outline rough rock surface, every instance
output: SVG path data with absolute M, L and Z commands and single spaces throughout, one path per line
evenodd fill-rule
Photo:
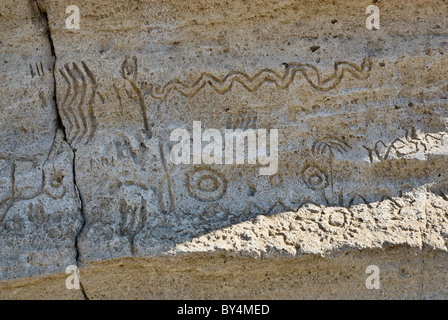
M 242 1 L 201 0 L 133 1 L 0 0 L 0 138 L 0 298 L 333 298 L 448 298 L 448 247 L 448 5 L 446 1 L 375 1 L 380 10 L 380 30 L 367 30 L 365 9 L 373 1 Z M 170 154 L 176 143 L 170 140 L 172 131 L 183 128 L 193 136 L 193 122 L 201 121 L 202 130 L 215 129 L 222 134 L 235 129 L 271 132 L 267 139 L 273 147 L 273 130 L 278 129 L 278 170 L 262 176 L 266 163 L 249 164 L 248 153 L 243 164 L 175 164 Z M 65 268 L 71 264 L 81 267 L 82 292 L 65 288 Z M 383 277 L 381 290 L 365 289 L 365 268 L 377 264 Z M 67 6 L 76 5 L 80 10 L 80 29 L 66 29 Z
M 77 251 L 75 247 L 75 239 L 82 225 L 81 208 L 73 177 L 73 153 L 61 130 L 57 130 L 57 112 L 54 99 L 55 84 L 53 75 L 54 58 L 46 29 L 46 25 L 32 1 L 1 1 L 0 18 L 0 44 L 0 82 L 0 208 L 0 279 L 9 279 L 51 272 L 61 272 L 67 265 L 76 264 Z

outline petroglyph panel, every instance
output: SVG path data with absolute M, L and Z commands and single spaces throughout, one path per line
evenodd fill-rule
M 375 216 L 373 205 L 394 199 L 417 199 L 428 187 L 440 189 L 447 177 L 448 142 L 445 65 L 443 53 L 413 57 L 428 45 L 419 37 L 414 38 L 411 46 L 395 48 L 393 39 L 397 31 L 369 31 L 355 12 L 366 10 L 361 4 L 350 1 L 351 11 L 336 4 L 326 4 L 327 10 L 317 14 L 302 2 L 261 3 L 253 6 L 237 1 L 231 7 L 222 2 L 197 1 L 190 4 L 173 1 L 161 3 L 146 1 L 97 5 L 82 1 L 84 27 L 68 37 L 63 25 L 63 9 L 68 2 L 42 1 L 42 7 L 49 15 L 51 30 L 58 57 L 55 74 L 61 117 L 69 142 L 75 150 L 78 187 L 82 197 L 86 224 L 79 238 L 81 259 L 86 261 L 127 255 L 142 256 L 169 250 L 184 241 L 264 215 L 268 216 L 286 212 L 296 212 L 310 202 L 321 209 L 315 227 L 333 235 L 350 233 L 354 206 L 366 206 L 366 215 Z M 238 142 L 244 146 L 244 155 L 229 162 L 228 152 L 238 148 L 228 147 L 227 131 L 247 133 L 247 137 Z M 430 80 L 432 89 L 418 88 L 419 94 L 411 94 L 414 84 L 408 81 L 411 73 Z M 267 162 L 260 147 L 266 142 L 266 155 L 275 156 L 272 130 L 278 130 L 278 163 Z M 110 11 L 119 15 L 126 10 L 130 15 L 127 26 L 110 21 Z M 340 22 L 335 23 L 331 12 L 342 12 L 349 23 L 343 37 Z M 321 21 L 329 34 L 320 34 L 314 21 Z M 187 137 L 182 140 L 184 148 L 171 135 L 174 131 Z M 384 23 L 389 30 L 392 26 L 386 15 Z M 100 242 L 107 252 L 95 250 Z M 393 57 L 387 52 L 391 48 L 398 50 Z M 400 10 L 390 3 L 387 10 Z M 173 148 L 180 160 L 173 160 Z M 257 142 L 250 145 L 251 133 Z M 401 19 L 411 19 L 401 11 Z M 107 24 L 93 19 L 109 19 Z M 405 222 L 405 216 L 396 219 Z
M 54 58 L 46 29 L 47 22 L 34 1 L 1 1 L 0 8 L 0 184 L 0 280 L 18 278 L 64 271 L 67 265 L 76 264 L 75 238 L 82 225 L 82 218 L 80 212 L 80 204 L 73 180 L 73 152 L 65 141 L 63 131 L 57 131 L 57 111 L 54 98 L 55 87 L 53 74 L 54 70 Z

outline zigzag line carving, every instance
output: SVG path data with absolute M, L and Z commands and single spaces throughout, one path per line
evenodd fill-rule
M 339 85 L 347 72 L 357 79 L 363 80 L 369 77 L 372 67 L 372 60 L 369 58 L 364 58 L 362 64 L 358 66 L 352 63 L 345 61 L 337 61 L 334 65 L 334 73 L 327 77 L 324 77 L 316 66 L 309 64 L 295 63 L 283 64 L 286 68 L 284 74 L 282 75 L 271 69 L 263 69 L 251 77 L 247 73 L 239 71 L 231 71 L 225 77 L 221 79 L 214 75 L 209 73 L 202 73 L 197 80 L 191 83 L 186 83 L 178 79 L 174 79 L 162 86 L 149 84 L 149 93 L 153 99 L 162 100 L 167 98 L 171 92 L 176 91 L 187 98 L 191 98 L 208 85 L 219 94 L 224 94 L 232 89 L 235 82 L 240 83 L 248 92 L 253 92 L 260 88 L 265 82 L 274 83 L 278 89 L 284 89 L 288 88 L 295 78 L 298 73 L 302 74 L 312 87 L 318 91 L 327 92 Z
M 82 69 L 74 62 L 71 67 L 68 63 L 58 70 L 67 84 L 67 88 L 63 99 L 61 105 L 62 120 L 67 124 L 68 140 L 75 143 L 80 141 L 87 137 L 86 143 L 92 138 L 96 130 L 96 121 L 93 108 L 94 99 L 97 92 L 97 82 L 93 73 L 88 67 L 84 61 L 81 61 Z

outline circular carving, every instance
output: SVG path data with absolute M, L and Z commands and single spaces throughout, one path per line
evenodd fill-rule
M 46 194 L 56 200 L 59 199 L 63 198 L 66 194 L 66 188 L 64 185 L 64 180 L 65 176 L 62 170 L 53 170 L 53 172 L 44 174 L 44 178 L 47 182 L 44 191 Z M 48 179 L 46 178 L 47 176 L 48 174 Z
M 195 171 L 194 171 L 187 176 L 187 189 L 191 196 L 201 201 L 214 201 L 220 199 L 225 194 L 227 187 L 227 181 L 223 175 L 211 169 L 200 169 Z
M 50 179 L 50 186 L 54 188 L 59 188 L 63 183 L 64 175 L 61 173 L 63 172 L 57 171 L 59 172 L 54 172 Z
M 350 211 L 345 208 L 339 207 L 341 208 L 327 208 L 322 211 L 319 219 L 319 223 L 322 228 L 328 232 L 337 233 L 348 228 L 351 223 L 351 217 L 352 215 Z
M 304 179 L 307 186 L 309 188 L 313 190 L 321 190 L 327 187 L 329 183 L 329 180 L 327 176 L 323 171 L 318 168 L 314 166 L 309 166 L 304 169 L 303 174 Z
M 214 176 L 210 175 L 205 175 L 201 177 L 198 182 L 198 186 L 202 191 L 207 192 L 212 192 L 218 189 L 219 187 L 219 183 L 218 179 Z
M 345 223 L 345 216 L 342 212 L 338 211 L 334 211 L 329 215 L 328 219 L 328 223 L 332 226 L 337 227 L 342 227 Z

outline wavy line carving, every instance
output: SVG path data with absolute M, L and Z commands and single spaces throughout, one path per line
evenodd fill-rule
M 67 84 L 67 89 L 63 98 L 61 111 L 63 120 L 67 125 L 68 141 L 74 143 L 82 141 L 87 136 L 86 144 L 93 136 L 96 130 L 96 120 L 94 115 L 93 104 L 95 96 L 97 92 L 97 82 L 93 73 L 83 61 L 81 69 L 75 62 L 71 67 L 68 63 L 62 68 L 58 70 Z
M 364 58 L 361 66 L 345 61 L 337 61 L 334 65 L 334 73 L 327 77 L 324 77 L 316 66 L 309 64 L 295 63 L 283 64 L 286 68 L 283 74 L 267 68 L 260 71 L 251 77 L 247 73 L 239 71 L 230 71 L 223 79 L 209 73 L 202 73 L 193 83 L 186 83 L 178 79 L 174 79 L 162 86 L 149 84 L 149 93 L 152 98 L 159 100 L 165 100 L 171 93 L 175 91 L 188 98 L 193 97 L 207 85 L 219 94 L 224 94 L 230 90 L 236 82 L 241 84 L 248 92 L 253 92 L 260 88 L 264 83 L 274 83 L 278 89 L 284 89 L 288 88 L 295 78 L 297 74 L 301 74 L 313 88 L 319 91 L 326 92 L 337 87 L 344 77 L 346 73 L 349 73 L 357 79 L 363 80 L 369 77 L 372 67 L 372 60 L 369 58 Z
M 399 159 L 422 151 L 427 152 L 433 142 L 443 143 L 442 139 L 448 135 L 448 132 L 428 133 L 418 133 L 414 127 L 405 127 L 405 138 L 397 138 L 387 145 L 381 140 L 377 142 L 373 148 L 363 146 L 369 153 L 370 162 L 383 161 L 390 159 Z

